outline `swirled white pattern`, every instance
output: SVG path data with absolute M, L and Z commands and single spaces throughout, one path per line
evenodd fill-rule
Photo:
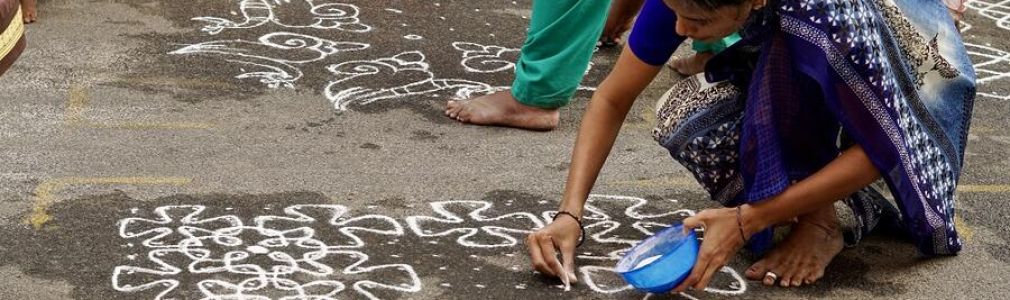
M 193 20 L 209 23 L 203 27 L 202 31 L 212 35 L 216 35 L 227 29 L 245 29 L 258 27 L 270 23 L 276 24 L 289 29 L 300 28 L 333 29 L 351 32 L 367 32 L 372 30 L 371 26 L 363 24 L 359 18 L 359 8 L 354 5 L 345 3 L 321 0 L 242 0 L 238 3 L 243 20 L 233 20 L 217 17 L 198 17 Z M 283 15 L 287 15 L 293 12 L 308 12 L 313 16 L 309 18 L 284 18 Z
M 162 206 L 154 210 L 154 218 L 131 217 L 119 221 L 119 235 L 126 240 L 144 239 L 140 243 L 148 250 L 146 262 L 115 267 L 111 279 L 113 288 L 122 292 L 136 292 L 154 289 L 161 290 L 154 299 L 172 299 L 180 286 L 179 276 L 202 276 L 194 288 L 206 299 L 337 299 L 349 284 L 358 295 L 371 299 L 378 299 L 371 291 L 378 289 L 402 292 L 416 292 L 421 290 L 421 280 L 409 264 L 368 265 L 369 256 L 360 250 L 364 244 L 355 232 L 363 231 L 380 235 L 399 236 L 404 233 L 402 226 L 392 218 L 376 215 L 369 215 L 347 218 L 347 208 L 339 205 L 295 205 L 284 208 L 285 215 L 267 215 L 256 217 L 250 225 L 243 223 L 242 219 L 233 215 L 205 217 L 206 206 L 195 205 Z M 317 230 L 330 230 L 334 229 L 352 242 L 341 245 L 330 245 L 317 238 Z M 393 272 L 400 275 L 393 277 L 369 278 L 347 282 L 342 278 L 359 278 L 380 271 L 386 274 Z M 329 220 L 319 220 L 309 216 L 308 211 L 321 212 L 330 216 Z M 335 257 L 351 263 L 340 266 L 327 264 Z

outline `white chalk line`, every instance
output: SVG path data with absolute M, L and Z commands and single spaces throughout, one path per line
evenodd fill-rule
M 592 233 L 586 238 L 599 244 L 615 245 L 620 248 L 603 255 L 579 255 L 578 259 L 600 262 L 609 262 L 609 266 L 588 265 L 578 267 L 586 285 L 592 290 L 601 293 L 609 294 L 634 289 L 629 285 L 624 284 L 614 287 L 602 286 L 600 283 L 603 276 L 617 276 L 613 271 L 613 265 L 622 258 L 624 253 L 643 239 L 654 234 L 653 228 L 669 226 L 670 218 L 694 216 L 694 211 L 684 209 L 653 213 L 643 212 L 649 200 L 635 197 L 593 194 L 587 201 L 586 214 L 583 218 L 587 231 Z M 510 213 L 497 216 L 487 214 L 495 205 L 486 201 L 442 201 L 431 203 L 431 208 L 439 217 L 415 216 L 407 218 L 408 227 L 418 236 L 429 237 L 444 237 L 456 234 L 462 235 L 455 241 L 461 246 L 469 248 L 484 248 L 513 247 L 518 245 L 517 235 L 526 234 L 543 226 L 554 216 L 554 211 L 543 211 L 541 223 L 530 213 Z M 630 226 L 641 233 L 641 237 L 634 239 L 616 237 L 611 234 L 623 225 L 607 214 L 599 205 L 608 205 L 614 202 L 628 204 L 622 212 L 624 216 L 635 220 Z M 723 295 L 740 295 L 747 291 L 747 282 L 731 267 L 723 267 L 720 272 L 730 276 L 733 281 L 728 289 L 709 287 L 705 292 Z M 462 224 L 466 223 L 477 224 L 516 219 L 522 219 L 520 227 L 506 227 L 496 223 L 480 228 L 493 228 L 501 231 L 489 230 L 478 230 L 478 227 L 459 227 L 446 230 L 441 228 L 434 230 L 427 229 L 423 224 L 436 223 L 441 225 Z M 492 244 L 475 242 L 473 237 L 480 233 L 496 238 L 502 242 Z M 449 211 L 448 207 L 465 208 L 468 212 L 462 215 Z
M 124 292 L 134 292 L 162 288 L 156 299 L 161 299 L 179 287 L 179 281 L 170 277 L 186 272 L 190 274 L 227 274 L 247 276 L 245 280 L 235 283 L 212 279 L 200 281 L 197 288 L 203 295 L 246 300 L 264 289 L 275 288 L 301 296 L 328 299 L 346 289 L 345 283 L 328 279 L 299 283 L 288 277 L 299 274 L 321 278 L 339 274 L 337 270 L 318 261 L 332 255 L 345 255 L 357 258 L 357 262 L 339 271 L 346 275 L 360 274 L 383 269 L 394 269 L 410 278 L 409 283 L 388 284 L 365 280 L 352 284 L 355 292 L 374 300 L 368 289 L 375 288 L 406 292 L 416 292 L 422 288 L 418 275 L 409 264 L 392 264 L 363 267 L 369 256 L 358 250 L 366 245 L 355 233 L 362 232 L 391 236 L 402 236 L 406 232 L 394 218 L 380 215 L 345 217 L 348 208 L 338 205 L 294 205 L 284 208 L 284 215 L 264 215 L 253 218 L 252 225 L 244 225 L 241 219 L 233 215 L 203 217 L 206 207 L 198 205 L 161 206 L 154 210 L 154 218 L 124 218 L 119 222 L 120 234 L 125 239 L 145 239 L 140 243 L 149 250 L 147 258 L 156 267 L 120 266 L 113 271 L 112 281 L 115 289 Z M 418 237 L 449 237 L 459 235 L 455 240 L 458 245 L 469 248 L 517 247 L 519 238 L 546 225 L 554 211 L 544 211 L 540 215 L 524 212 L 493 213 L 495 205 L 486 201 L 440 201 L 429 203 L 436 216 L 410 216 L 406 218 L 407 226 Z M 584 220 L 593 233 L 589 238 L 597 243 L 617 245 L 621 248 L 604 256 L 580 255 L 580 259 L 611 263 L 605 266 L 589 265 L 578 267 L 588 288 L 599 293 L 614 293 L 631 289 L 628 285 L 610 286 L 602 282 L 616 282 L 612 268 L 622 253 L 642 240 L 620 238 L 608 235 L 622 225 L 597 206 L 626 205 L 622 212 L 623 216 L 633 219 L 631 226 L 645 237 L 654 233 L 653 229 L 668 226 L 668 218 L 692 216 L 694 211 L 682 210 L 648 213 L 644 208 L 649 201 L 636 197 L 592 195 L 588 201 Z M 353 242 L 344 245 L 328 245 L 315 238 L 316 229 L 310 225 L 331 226 Z M 720 270 L 734 280 L 729 289 L 708 288 L 706 292 L 724 295 L 738 295 L 746 292 L 747 284 L 731 267 Z M 256 254 L 264 255 L 279 264 L 263 266 L 244 262 Z M 127 279 L 136 274 L 156 275 L 165 278 L 136 284 Z M 188 266 L 181 268 L 162 259 L 169 256 L 189 261 Z M 263 237 L 254 245 L 242 240 L 239 236 L 248 237 L 251 232 Z M 216 255 L 207 247 L 212 245 L 237 249 Z M 174 232 L 184 239 L 175 243 L 164 242 Z M 310 212 L 328 216 L 324 221 L 310 216 Z M 300 256 L 280 248 L 299 250 Z
M 295 82 L 299 80 L 303 75 L 301 68 L 294 65 L 305 64 L 322 60 L 328 57 L 342 52 L 357 51 L 369 48 L 368 44 L 349 42 L 339 42 L 302 34 L 286 32 L 274 32 L 262 36 L 256 41 L 249 41 L 240 39 L 230 40 L 219 40 L 189 45 L 168 53 L 175 55 L 187 55 L 196 54 L 224 56 L 227 61 L 251 65 L 268 69 L 268 71 L 248 72 L 237 75 L 238 79 L 255 78 L 271 88 L 285 87 L 293 88 Z
M 163 299 L 180 285 L 179 280 L 169 276 L 179 275 L 184 270 L 160 258 L 169 255 L 182 255 L 189 262 L 186 271 L 190 274 L 207 274 L 208 278 L 197 283 L 198 290 L 209 299 L 233 299 L 242 300 L 263 299 L 256 293 L 269 291 L 294 293 L 289 299 L 331 299 L 346 288 L 340 281 L 322 279 L 301 283 L 292 278 L 329 278 L 333 275 L 354 275 L 381 270 L 396 270 L 409 278 L 409 283 L 387 284 L 367 279 L 352 283 L 353 290 L 370 299 L 378 299 L 369 290 L 384 289 L 405 292 L 418 292 L 422 286 L 419 278 L 412 266 L 405 264 L 392 264 L 364 266 L 370 256 L 358 250 L 365 244 L 355 233 L 361 231 L 383 235 L 402 236 L 404 231 L 397 221 L 387 216 L 371 215 L 346 218 L 347 207 L 336 205 L 295 205 L 285 208 L 285 216 L 257 216 L 251 225 L 243 225 L 242 220 L 233 214 L 200 219 L 206 207 L 198 205 L 160 206 L 154 210 L 155 219 L 131 217 L 119 220 L 120 236 L 126 239 L 146 238 L 141 244 L 148 250 L 148 259 L 160 268 L 154 269 L 135 266 L 117 266 L 111 278 L 114 289 L 124 292 L 135 292 L 162 287 L 155 299 Z M 338 226 L 337 231 L 354 241 L 348 245 L 329 246 L 314 237 L 317 230 L 307 225 Z M 349 256 L 357 260 L 339 271 L 319 261 L 338 255 Z M 170 277 L 138 284 L 133 284 L 123 278 L 138 273 Z M 247 278 L 236 284 L 212 278 L 220 273 L 241 276 Z M 328 220 L 317 220 L 306 214 L 307 209 L 326 212 L 332 217 Z M 273 261 L 268 265 L 254 264 L 246 261 L 256 255 L 263 255 Z M 166 243 L 160 240 L 176 232 L 185 238 L 176 243 Z M 301 225 L 290 229 L 271 228 L 272 224 L 285 222 Z M 240 237 L 248 237 L 252 232 L 262 237 L 250 244 Z M 351 225 L 364 223 L 385 223 L 377 228 Z M 232 250 L 216 254 L 211 249 L 228 248 Z M 290 248 L 304 253 L 295 256 Z M 202 228 L 208 225 L 215 225 L 212 229 Z
M 987 0 L 967 0 L 964 4 L 968 9 L 976 11 L 980 15 L 996 22 L 996 25 L 1000 28 L 1010 30 L 1010 0 L 997 1 Z
M 359 16 L 359 8 L 352 4 L 333 2 L 317 4 L 312 0 L 241 0 L 238 5 L 244 20 L 233 20 L 216 17 L 197 17 L 192 20 L 209 23 L 200 30 L 213 36 L 225 30 L 234 29 L 248 29 L 257 27 L 270 23 L 291 29 L 311 28 L 316 29 L 332 29 L 350 32 L 360 33 L 372 31 L 373 27 L 361 23 Z M 276 11 L 285 10 L 299 10 L 310 13 L 312 17 L 306 23 L 304 18 L 286 19 L 281 19 Z
M 437 79 L 431 70 L 424 54 L 418 51 L 408 51 L 389 57 L 372 60 L 359 60 L 330 65 L 326 68 L 337 78 L 328 83 L 323 94 L 330 100 L 334 108 L 341 111 L 346 110 L 350 104 L 365 105 L 382 100 L 402 98 L 410 96 L 438 93 L 447 91 L 454 95 L 456 99 L 470 99 L 474 94 L 490 92 L 493 88 L 489 85 L 481 82 L 459 79 Z M 372 87 L 377 81 L 387 85 L 384 87 Z
M 1010 82 L 1010 54 L 1006 51 L 989 46 L 976 44 L 965 42 L 964 44 L 970 57 L 972 58 L 977 76 L 976 82 L 979 86 L 992 85 L 1006 87 Z M 1001 94 L 987 91 L 979 91 L 977 95 L 1000 100 L 1010 100 L 1010 93 Z

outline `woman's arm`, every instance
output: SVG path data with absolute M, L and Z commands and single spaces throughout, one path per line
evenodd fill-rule
M 674 290 L 683 291 L 690 287 L 701 289 L 707 286 L 715 272 L 722 268 L 729 260 L 744 244 L 743 240 L 771 225 L 789 220 L 829 205 L 858 191 L 880 178 L 879 172 L 861 147 L 857 145 L 846 150 L 831 162 L 814 174 L 788 188 L 780 194 L 759 203 L 742 205 L 739 212 L 734 208 L 707 209 L 684 221 L 685 228 L 705 227 L 705 236 L 698 258 L 690 276 Z
M 747 234 L 752 234 L 770 226 L 806 214 L 842 199 L 873 183 L 880 178 L 880 174 L 860 145 L 856 145 L 846 150 L 838 157 L 814 174 L 788 188 L 780 194 L 766 201 L 754 204 L 745 205 L 742 209 L 741 221 Z
M 629 48 L 625 47 L 614 68 L 602 83 L 594 94 L 582 120 L 573 151 L 568 178 L 559 210 L 568 212 L 581 218 L 585 202 L 608 155 L 627 114 L 637 97 L 651 82 L 662 68 L 645 63 L 635 56 Z M 574 280 L 574 252 L 581 232 L 576 221 L 572 217 L 559 216 L 554 223 L 529 235 L 526 242 L 534 269 L 549 276 L 565 276 L 570 280 Z M 560 249 L 567 272 L 563 273 L 563 267 L 556 257 L 556 249 Z
M 582 119 L 579 131 L 572 154 L 571 163 L 560 209 L 581 216 L 585 202 L 605 161 L 609 154 L 623 123 L 635 100 L 657 75 L 661 67 L 649 65 L 637 58 L 629 48 L 625 48 L 619 58 L 614 68 L 595 93 Z

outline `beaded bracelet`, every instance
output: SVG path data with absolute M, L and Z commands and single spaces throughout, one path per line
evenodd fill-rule
M 571 213 L 566 211 L 560 211 L 556 212 L 552 220 L 552 221 L 556 221 L 557 217 L 561 215 L 566 215 L 570 217 L 575 220 L 580 228 L 581 233 L 580 234 L 579 242 L 576 247 L 577 248 L 581 246 L 585 241 L 585 229 L 582 224 L 581 220 L 578 217 Z
M 741 239 L 742 239 L 744 244 L 747 244 L 747 239 L 745 234 L 744 231 L 742 223 L 742 205 L 736 207 L 737 209 L 737 219 L 738 227 Z

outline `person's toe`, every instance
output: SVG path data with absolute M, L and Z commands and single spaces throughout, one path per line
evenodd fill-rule
M 463 106 L 458 109 L 455 116 L 456 119 L 461 122 L 467 123 L 471 122 L 471 121 L 473 117 L 473 113 L 469 107 Z
M 797 287 L 801 286 L 803 282 L 803 276 L 802 276 L 805 272 L 802 270 L 795 270 L 795 272 L 790 276 L 789 277 L 788 282 L 788 286 Z
M 769 286 L 773 286 L 777 280 L 775 273 L 769 271 L 765 273 L 765 274 L 762 281 L 764 285 Z
M 808 268 L 802 268 L 793 278 L 791 284 L 796 287 L 804 285 L 809 285 L 808 279 L 812 270 Z
M 779 285 L 783 287 L 787 287 L 791 285 L 793 280 L 798 272 L 798 265 L 795 260 L 791 260 L 780 266 L 780 269 L 783 271 L 778 275 L 780 276 Z
M 807 275 L 805 282 L 808 284 L 812 284 L 817 282 L 820 278 L 822 278 L 824 274 L 824 270 L 822 269 L 815 269 Z
M 457 117 L 464 106 L 463 104 L 457 101 L 450 101 L 447 103 L 446 114 L 447 116 L 451 118 L 455 118 Z
M 763 279 L 768 271 L 767 264 L 765 260 L 760 260 L 754 264 L 745 271 L 745 275 L 748 279 L 753 280 L 759 280 Z

